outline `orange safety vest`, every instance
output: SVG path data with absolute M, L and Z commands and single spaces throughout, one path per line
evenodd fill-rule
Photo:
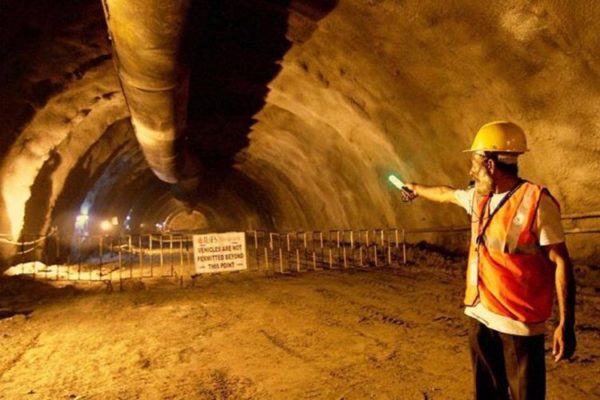
M 491 196 L 483 196 L 478 200 L 474 197 L 471 230 L 472 234 L 467 271 L 467 287 L 464 301 L 466 306 L 472 306 L 480 302 L 490 311 L 524 323 L 536 323 L 545 321 L 551 315 L 554 290 L 554 265 L 543 252 L 533 231 L 539 202 L 544 191 L 549 194 L 546 188 L 524 181 L 496 211 L 488 223 L 490 216 L 488 204 Z

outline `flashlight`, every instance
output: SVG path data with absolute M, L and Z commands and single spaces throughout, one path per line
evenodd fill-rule
M 407 188 L 405 185 L 399 178 L 392 174 L 388 175 L 388 179 L 396 188 L 405 192 L 409 194 L 413 194 L 413 191 Z

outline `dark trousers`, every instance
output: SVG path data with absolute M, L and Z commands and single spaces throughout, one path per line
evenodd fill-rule
M 471 356 L 475 385 L 475 400 L 532 400 L 545 399 L 545 384 L 544 335 L 530 336 L 518 336 L 501 333 L 488 328 L 483 324 L 470 317 L 470 338 Z

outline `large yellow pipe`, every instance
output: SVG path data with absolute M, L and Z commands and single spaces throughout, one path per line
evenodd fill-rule
M 103 0 L 105 14 L 113 46 L 115 61 L 125 97 L 131 114 L 131 119 L 137 138 L 149 165 L 159 179 L 169 183 L 177 183 L 190 177 L 183 177 L 181 172 L 189 158 L 184 156 L 184 149 L 180 142 L 185 128 L 189 81 L 189 67 L 181 62 L 182 51 L 181 47 L 190 0 Z

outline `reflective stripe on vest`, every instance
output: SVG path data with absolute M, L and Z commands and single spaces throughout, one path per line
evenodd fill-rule
M 554 283 L 554 268 L 542 251 L 532 230 L 543 188 L 525 181 L 513 194 L 492 218 L 485 233 L 485 239 L 479 247 L 472 237 L 467 274 L 467 289 L 465 295 L 465 305 L 474 305 L 480 300 L 489 311 L 523 322 L 532 323 L 543 321 L 548 318 L 551 312 Z M 486 207 L 490 196 L 480 199 L 472 218 L 472 233 L 475 237 L 489 214 Z
M 511 224 L 508 231 L 502 250 L 508 253 L 514 253 L 521 233 L 524 227 L 524 225 L 527 219 L 527 212 L 532 206 L 534 210 L 537 210 L 537 203 L 533 204 L 533 200 L 537 187 L 531 184 L 526 186 L 525 193 L 521 201 L 514 217 L 511 221 Z
M 518 239 L 526 221 L 528 210 L 532 203 L 533 198 L 535 194 L 535 186 L 531 185 L 528 185 L 523 198 L 520 202 L 519 206 L 508 230 L 506 237 L 502 238 L 493 237 L 486 239 L 485 244 L 488 249 L 500 252 L 522 254 L 534 254 L 540 250 L 540 247 L 536 244 L 532 245 L 518 244 Z

